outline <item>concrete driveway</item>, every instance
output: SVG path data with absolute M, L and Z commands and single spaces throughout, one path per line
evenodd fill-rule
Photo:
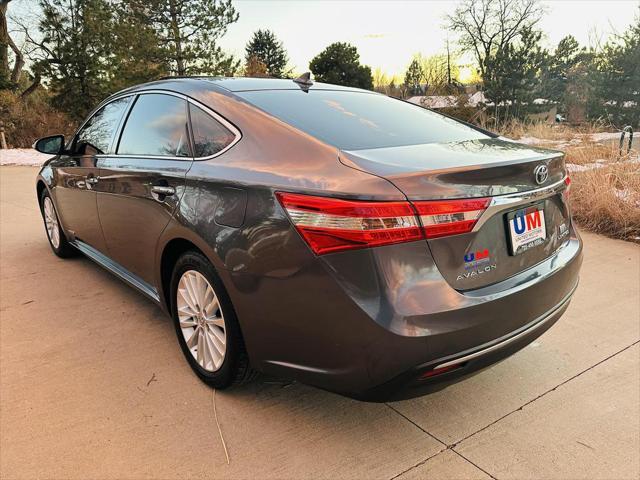
M 584 478 L 637 479 L 640 475 L 640 248 L 636 245 L 585 233 L 585 259 L 580 286 L 567 313 L 556 326 L 522 352 L 470 379 L 422 399 L 386 404 L 361 403 L 298 384 L 288 385 L 264 379 L 243 388 L 216 394 L 217 413 L 231 459 L 227 464 L 214 417 L 212 391 L 197 380 L 182 357 L 170 320 L 142 296 L 85 258 L 62 261 L 50 253 L 34 195 L 35 168 L 0 167 L 1 298 L 0 303 L 0 470 L 2 478 L 364 478 L 398 479 L 473 478 Z

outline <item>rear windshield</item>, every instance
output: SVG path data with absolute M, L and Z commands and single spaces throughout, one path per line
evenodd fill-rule
M 463 124 L 418 106 L 382 95 L 345 91 L 310 90 L 307 94 L 301 90 L 264 90 L 237 92 L 241 97 L 270 114 L 299 129 L 327 143 L 344 150 L 355 150 L 432 143 L 451 142 L 487 138 L 484 134 Z

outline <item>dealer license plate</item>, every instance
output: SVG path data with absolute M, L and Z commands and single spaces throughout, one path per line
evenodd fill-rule
M 524 209 L 508 213 L 507 217 L 510 239 L 510 255 L 517 255 L 536 247 L 544 243 L 546 239 L 546 229 L 544 211 L 542 205 L 536 205 Z

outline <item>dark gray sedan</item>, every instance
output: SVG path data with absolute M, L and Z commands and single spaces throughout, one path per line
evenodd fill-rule
M 63 258 L 81 252 L 145 294 L 173 317 L 180 346 L 195 373 L 209 385 L 219 389 L 251 379 L 256 371 L 293 379 L 367 401 L 412 397 L 439 388 L 510 355 L 543 333 L 563 314 L 576 287 L 582 256 L 580 239 L 572 223 L 568 203 L 569 182 L 562 153 L 522 145 L 414 105 L 368 91 L 297 80 L 234 78 L 175 78 L 141 85 L 119 92 L 101 103 L 68 142 L 58 135 L 36 141 L 37 150 L 54 155 L 44 166 L 37 177 L 37 193 L 53 253 Z

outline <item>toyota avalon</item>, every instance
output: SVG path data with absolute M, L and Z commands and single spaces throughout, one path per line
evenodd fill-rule
M 179 344 L 193 371 L 207 384 L 220 389 L 252 379 L 256 371 L 296 380 L 356 398 L 376 401 L 417 396 L 450 384 L 516 352 L 549 329 L 565 311 L 577 285 L 583 247 L 571 219 L 568 199 L 570 182 L 562 153 L 526 146 L 421 107 L 369 91 L 318 83 L 304 76 L 295 80 L 236 78 L 171 78 L 125 89 L 100 103 L 70 140 L 58 135 L 38 140 L 36 150 L 53 155 L 38 173 L 36 190 L 52 252 L 63 258 L 80 252 L 146 295 L 173 318 Z

